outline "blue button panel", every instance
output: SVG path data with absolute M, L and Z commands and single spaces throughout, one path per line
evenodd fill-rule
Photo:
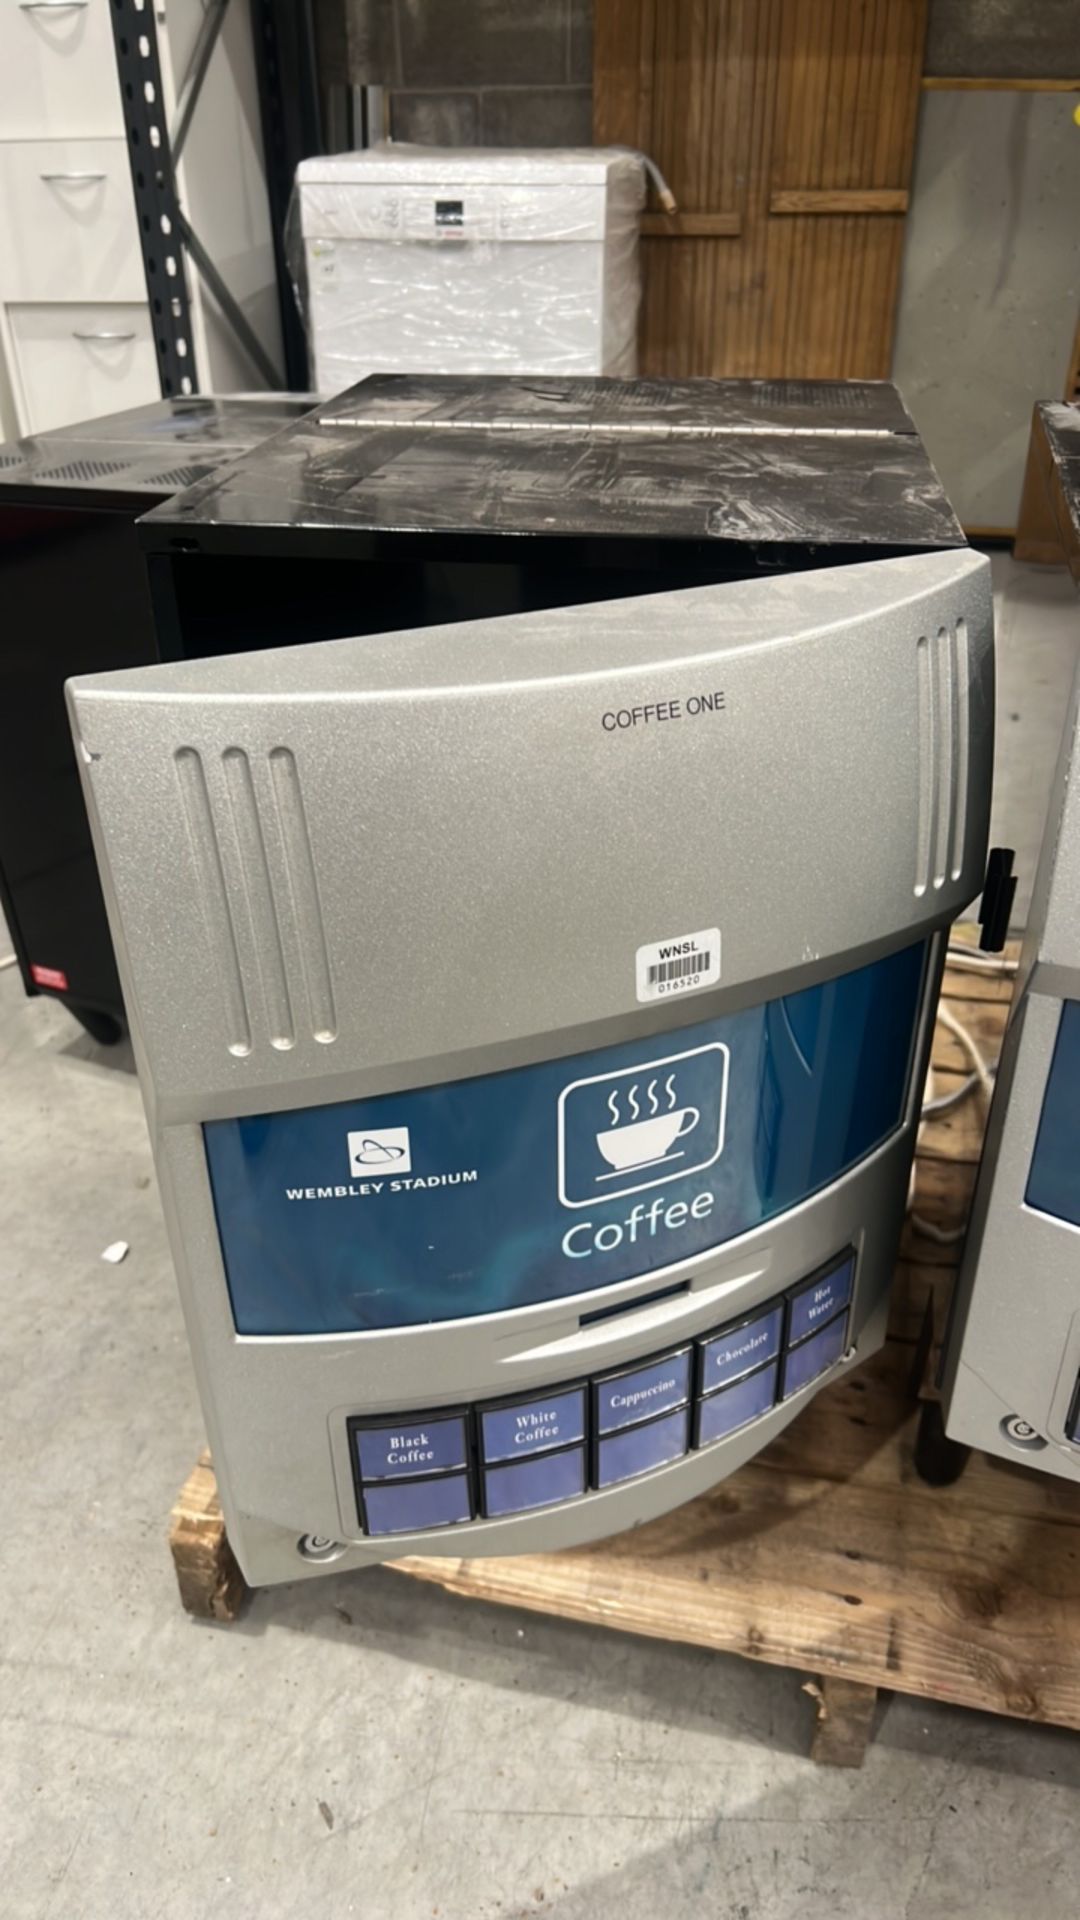
M 777 1401 L 778 1362 L 774 1362 L 700 1402 L 697 1412 L 696 1446 L 703 1447 L 728 1435 L 770 1411 Z
M 481 1410 L 481 1434 L 483 1455 L 486 1462 L 509 1461 L 583 1442 L 585 1438 L 585 1388 L 581 1387 L 569 1392 L 556 1392 L 546 1398 L 517 1402 L 511 1405 Z
M 484 1510 L 487 1517 L 500 1517 L 574 1499 L 585 1491 L 587 1477 L 584 1448 L 578 1447 L 563 1452 L 540 1456 L 485 1470 L 483 1477 Z
M 732 1330 L 700 1343 L 701 1359 L 701 1393 L 707 1395 L 775 1359 L 780 1350 L 783 1324 L 783 1303 L 778 1303 L 763 1314 Z
M 645 1366 L 608 1377 L 596 1383 L 596 1419 L 598 1432 L 604 1435 L 684 1404 L 690 1397 L 692 1349 L 687 1347 Z
M 787 1343 L 792 1346 L 835 1317 L 850 1302 L 854 1277 L 854 1254 L 849 1254 L 843 1261 L 818 1274 L 808 1283 L 791 1294 Z
M 463 1473 L 408 1483 L 392 1483 L 365 1489 L 364 1496 L 366 1531 L 372 1536 L 426 1530 L 469 1521 L 474 1517 L 468 1476 Z
M 669 1463 L 687 1453 L 689 1441 L 689 1409 L 685 1407 L 676 1412 L 621 1431 L 598 1442 L 596 1486 L 603 1488 L 625 1481 Z
M 408 1416 L 394 1426 L 376 1428 L 359 1427 L 354 1430 L 361 1479 L 365 1482 L 412 1477 L 464 1468 L 468 1465 L 464 1417 L 448 1419 Z
M 741 1319 L 668 1352 L 586 1381 L 559 1384 L 516 1400 L 374 1420 L 354 1416 L 348 1423 L 361 1524 L 369 1535 L 421 1532 L 482 1517 L 496 1519 L 564 1504 L 670 1465 L 693 1448 L 708 1448 L 769 1414 L 777 1405 L 823 1379 L 847 1351 L 849 1315 L 855 1280 L 855 1253 L 848 1248 L 796 1286 Z
M 787 1399 L 804 1388 L 838 1361 L 845 1351 L 847 1339 L 847 1315 L 843 1312 L 839 1317 L 820 1330 L 809 1339 L 790 1349 L 785 1357 L 784 1370 L 783 1398 Z

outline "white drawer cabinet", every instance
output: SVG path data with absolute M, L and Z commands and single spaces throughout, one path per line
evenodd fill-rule
M 6 301 L 84 300 L 144 301 L 145 285 L 127 147 L 122 139 L 91 141 L 0 141 L 0 279 Z
M 12 346 L 14 383 L 36 432 L 143 404 L 161 396 L 149 310 L 144 302 L 123 304 L 15 303 L 6 308 Z
M 125 136 L 108 0 L 0 0 L 0 134 L 5 141 L 49 137 L 80 137 Z
M 160 386 L 113 34 L 113 0 L 0 0 L 0 438 L 41 431 L 156 399 Z M 235 0 L 226 14 L 177 172 L 180 201 L 273 362 L 281 355 L 274 252 L 258 128 L 260 115 L 251 14 Z M 208 391 L 244 390 L 263 381 L 223 319 L 216 302 L 189 260 L 185 265 L 190 311 L 180 376 Z M 157 38 L 161 99 L 154 104 L 144 160 L 148 163 L 154 133 L 169 127 L 204 26 L 208 0 L 144 0 L 141 17 Z

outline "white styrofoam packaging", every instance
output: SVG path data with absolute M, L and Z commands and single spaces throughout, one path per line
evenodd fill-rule
M 490 374 L 633 375 L 639 299 L 638 224 L 645 195 L 642 162 L 626 150 L 485 150 L 424 148 L 385 144 L 361 152 L 306 159 L 297 170 L 293 221 L 305 293 L 314 385 L 332 394 L 377 371 Z

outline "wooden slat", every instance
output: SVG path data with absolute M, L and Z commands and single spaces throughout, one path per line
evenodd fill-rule
M 905 189 L 799 189 L 789 188 L 775 191 L 770 195 L 769 210 L 771 214 L 802 213 L 900 214 L 907 211 L 910 196 Z
M 926 74 L 921 77 L 921 87 L 927 90 L 956 91 L 1069 92 L 1080 91 L 1080 79 L 1063 78 L 940 76 Z
M 742 231 L 742 220 L 740 214 L 732 211 L 709 213 L 684 212 L 680 211 L 672 215 L 661 213 L 646 213 L 641 217 L 640 228 L 642 235 L 652 238 L 711 237 L 738 237 Z
M 619 0 L 619 4 L 598 7 L 594 24 L 594 66 L 593 99 L 594 126 L 602 125 L 609 130 L 602 144 L 622 144 L 636 149 L 647 148 L 652 104 L 648 88 L 653 69 L 652 60 L 653 23 L 652 0 Z

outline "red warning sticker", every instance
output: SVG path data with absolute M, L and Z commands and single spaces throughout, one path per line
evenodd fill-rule
M 68 975 L 61 969 L 32 963 L 30 969 L 32 979 L 39 986 L 60 991 L 69 991 Z

